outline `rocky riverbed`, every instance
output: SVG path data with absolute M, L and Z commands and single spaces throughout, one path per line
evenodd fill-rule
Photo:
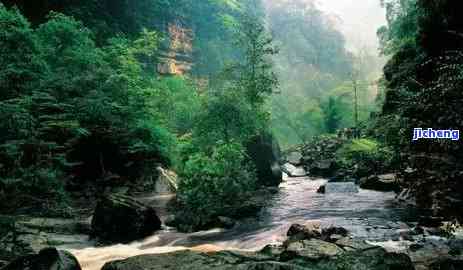
M 354 188 L 350 182 L 347 188 L 338 183 L 331 187 L 327 180 L 304 177 L 286 177 L 278 192 L 273 195 L 258 217 L 237 221 L 230 229 L 216 229 L 192 233 L 181 233 L 165 225 L 151 236 L 131 243 L 100 246 L 89 238 L 90 218 L 72 220 L 68 219 L 41 219 L 24 217 L 12 219 L 3 216 L 2 226 L 7 223 L 11 228 L 2 232 L 0 260 L 11 261 L 15 255 L 36 253 L 50 245 L 68 251 L 75 255 L 84 270 L 98 270 L 107 263 L 104 269 L 164 269 L 153 266 L 155 262 L 173 269 L 413 269 L 407 268 L 392 268 L 397 262 L 409 267 L 408 260 L 418 269 L 455 269 L 462 260 L 463 235 L 430 225 L 431 221 L 423 222 L 426 212 L 397 203 L 395 192 L 383 192 Z M 154 206 L 162 221 L 168 216 L 164 206 L 171 196 L 152 196 L 147 194 L 138 198 L 147 205 Z M 293 224 L 300 224 L 320 231 L 320 234 L 304 234 L 288 241 L 295 233 L 290 233 Z M 343 228 L 348 234 L 338 232 L 323 236 L 322 231 L 332 227 Z M 316 192 L 322 185 L 328 185 L 325 195 Z M 377 258 L 389 258 L 390 262 L 378 261 Z M 304 174 L 298 168 L 294 174 Z

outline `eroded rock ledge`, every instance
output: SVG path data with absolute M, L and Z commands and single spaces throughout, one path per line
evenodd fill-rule
M 288 232 L 288 240 L 280 245 L 270 245 L 257 252 L 224 251 L 215 253 L 202 253 L 189 250 L 181 251 L 165 254 L 141 255 L 124 260 L 109 262 L 101 270 L 159 270 L 163 269 L 192 270 L 274 270 L 297 270 L 301 269 L 316 270 L 394 270 L 398 269 L 405 270 L 415 269 L 411 260 L 407 255 L 387 252 L 384 248 L 369 245 L 363 242 L 357 242 L 349 238 L 346 231 L 341 228 L 332 228 L 318 231 L 318 229 L 295 224 Z

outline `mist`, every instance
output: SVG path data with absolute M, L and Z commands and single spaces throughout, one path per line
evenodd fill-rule
M 318 7 L 332 16 L 337 19 L 337 26 L 345 36 L 348 48 L 352 50 L 356 50 L 360 48 L 365 47 L 372 49 L 377 49 L 379 44 L 376 34 L 378 28 L 386 24 L 385 13 L 385 9 L 380 4 L 380 0 L 365 0 L 361 1 L 355 0 L 318 0 L 317 3 Z
M 356 1 L 352 0 L 265 0 L 268 25 L 274 40 L 281 52 L 274 57 L 275 70 L 280 83 L 279 93 L 273 97 L 271 108 L 273 120 L 272 125 L 275 132 L 284 145 L 292 145 L 317 135 L 355 126 L 357 121 L 352 113 L 353 103 L 358 104 L 361 121 L 367 121 L 371 112 L 380 109 L 376 101 L 379 91 L 376 83 L 381 76 L 385 60 L 380 54 L 377 29 L 386 24 L 385 11 L 381 6 L 379 0 Z M 359 99 L 354 101 L 353 84 L 359 85 Z

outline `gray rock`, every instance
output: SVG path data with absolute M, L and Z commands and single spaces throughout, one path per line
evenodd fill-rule
M 285 251 L 281 256 L 289 259 L 298 257 L 302 257 L 306 259 L 317 260 L 324 258 L 335 256 L 343 253 L 345 251 L 337 245 L 331 243 L 316 239 L 311 239 L 309 240 L 303 240 L 289 243 Z
M 364 250 L 375 247 L 371 245 L 362 240 L 356 240 L 349 237 L 343 237 L 335 242 L 336 244 L 337 245 L 345 249 L 347 248 L 355 250 Z
M 338 240 L 343 237 L 345 237 L 349 234 L 348 230 L 342 227 L 337 227 L 334 226 L 330 227 L 322 229 L 321 234 L 321 239 L 325 241 L 334 242 Z
M 279 258 L 279 257 L 285 250 L 283 246 L 279 245 L 267 245 L 261 250 L 261 254 L 262 253 L 266 255 L 270 256 L 274 258 Z
M 92 236 L 104 241 L 114 243 L 125 243 L 141 239 L 150 235 L 161 228 L 161 222 L 154 208 L 147 206 L 136 200 L 130 197 L 121 195 L 108 195 L 98 202 L 92 220 Z
M 358 193 L 359 191 L 358 187 L 352 182 L 330 182 L 325 185 L 325 192 L 326 194 L 337 193 Z
M 293 164 L 291 165 L 297 166 L 301 165 L 302 155 L 300 152 L 292 152 L 287 155 L 287 159 L 288 163 Z
M 179 251 L 166 254 L 160 254 L 144 255 L 130 258 L 125 260 L 110 262 L 105 265 L 101 270 L 163 270 L 167 269 L 184 270 L 265 270 L 303 270 L 307 268 L 282 262 L 274 261 L 270 258 L 266 256 L 260 256 L 254 253 L 245 254 L 245 253 L 222 252 L 210 254 L 200 253 L 189 251 Z
M 218 222 L 218 227 L 228 229 L 230 229 L 234 227 L 236 223 L 232 218 L 221 216 L 220 216 L 217 218 Z
M 289 247 L 268 246 L 261 252 L 238 252 L 199 253 L 191 251 L 181 251 L 165 254 L 157 254 L 137 256 L 124 260 L 109 262 L 101 270 L 162 270 L 166 269 L 187 270 L 361 270 L 413 270 L 414 268 L 410 259 L 406 254 L 387 253 L 384 249 L 376 247 L 365 250 L 346 252 L 334 244 L 312 239 L 293 243 Z
M 298 224 L 294 224 L 293 223 L 287 232 L 288 239 L 289 241 L 308 240 L 314 238 L 319 238 L 322 236 L 321 235 L 320 231 L 312 229 L 307 226 L 302 225 Z
M 334 169 L 335 163 L 334 159 L 327 159 L 323 160 L 318 160 L 312 163 L 309 167 L 309 172 L 314 175 L 324 176 L 328 176 L 331 175 Z
M 249 155 L 255 165 L 257 172 L 258 179 L 260 184 L 266 186 L 278 186 L 282 181 L 283 174 L 279 163 L 281 158 L 280 155 L 280 148 L 275 138 L 270 134 L 262 134 L 252 138 L 246 145 L 248 155 Z
M 49 248 L 41 250 L 38 254 L 24 256 L 17 259 L 12 262 L 1 270 L 24 270 L 28 269 L 35 270 L 81 270 L 79 263 L 73 255 L 68 252 L 64 251 L 60 251 L 54 248 Z
M 373 176 L 361 178 L 360 181 L 360 186 L 361 188 L 374 190 L 381 191 L 393 191 L 397 192 L 400 191 L 400 186 L 397 180 L 397 178 L 395 174 L 385 174 L 383 175 Z

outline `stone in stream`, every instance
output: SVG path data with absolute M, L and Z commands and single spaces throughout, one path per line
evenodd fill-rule
M 344 237 L 348 236 L 349 233 L 348 230 L 342 227 L 330 227 L 321 229 L 321 225 L 320 221 L 312 221 L 305 224 L 306 225 L 296 224 L 292 224 L 287 232 L 287 239 L 285 242 L 286 245 L 291 242 L 305 240 L 317 239 L 329 242 L 334 242 Z
M 99 201 L 94 212 L 92 223 L 92 236 L 104 241 L 114 243 L 126 243 L 144 238 L 151 235 L 161 228 L 161 222 L 154 209 L 130 197 L 121 195 L 108 195 Z
M 381 191 L 393 191 L 397 192 L 400 191 L 400 186 L 398 182 L 397 176 L 394 174 L 385 174 L 383 175 L 373 176 L 361 178 L 360 181 L 360 186 L 361 188 L 374 190 Z
M 316 191 L 319 193 L 327 194 L 338 193 L 356 193 L 360 192 L 356 184 L 352 182 L 329 182 L 322 186 Z
M 326 193 L 326 187 L 327 186 L 323 185 L 321 186 L 317 189 L 317 193 L 324 194 Z
M 299 224 L 292 224 L 287 233 L 288 240 L 293 241 L 303 240 L 315 238 L 320 238 L 321 234 L 320 230 L 315 229 Z
M 342 227 L 337 227 L 331 226 L 333 227 L 324 228 L 322 229 L 321 234 L 321 239 L 325 241 L 332 242 L 334 242 L 342 238 L 342 237 L 346 237 L 349 233 L 348 230 Z
M 3 268 L 1 270 L 28 270 L 26 269 L 35 270 L 81 270 L 79 263 L 73 255 L 66 251 L 61 251 L 54 248 L 47 248 L 42 250 L 37 254 L 24 256 L 17 259 L 12 262 Z

